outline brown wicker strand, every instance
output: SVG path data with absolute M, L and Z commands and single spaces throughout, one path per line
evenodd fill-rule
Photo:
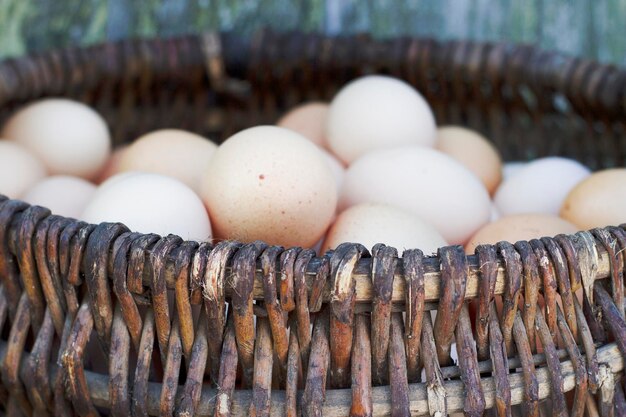
M 465 303 L 461 311 L 455 332 L 456 340 L 456 345 L 459 367 L 461 371 L 461 379 L 465 386 L 466 399 L 464 407 L 464 412 L 467 417 L 478 417 L 482 416 L 485 409 L 485 401 L 480 379 L 480 374 L 478 368 L 478 364 L 477 353 L 471 329 L 471 322 L 467 306 Z
M 129 363 L 131 340 L 130 335 L 126 327 L 121 309 L 118 305 L 115 309 L 111 335 L 112 339 L 111 348 L 109 356 L 109 373 L 110 377 L 109 384 L 110 408 L 112 416 L 117 417 L 128 416 L 131 412 L 131 408 L 129 392 Z
M 585 366 L 585 362 L 573 336 L 567 325 L 567 324 L 560 308 L 558 308 L 557 313 L 558 324 L 562 339 L 574 367 L 577 382 L 573 401 L 571 409 L 571 413 L 572 417 L 582 417 L 584 414 L 586 398 L 587 398 L 588 386 L 588 372 Z M 585 352 L 590 356 L 595 355 L 595 350 L 592 352 Z M 582 325 L 581 328 L 581 335 L 583 332 Z
M 258 241 L 243 247 L 235 256 L 233 263 L 233 284 L 234 294 L 232 298 L 232 303 L 234 315 L 235 330 L 239 360 L 243 369 L 242 386 L 246 388 L 251 387 L 253 378 L 255 332 L 254 325 L 252 291 L 256 264 L 256 260 L 267 246 L 265 243 Z
M 440 365 L 447 365 L 451 363 L 450 351 L 455 329 L 463 304 L 468 271 L 467 260 L 462 247 L 460 246 L 452 246 L 438 249 L 438 253 L 441 260 L 442 294 L 438 311 L 434 326 L 434 336 L 436 345 L 438 361 Z
M 19 273 L 17 267 L 17 262 L 14 261 L 13 253 L 9 250 L 9 226 L 15 214 L 24 210 L 29 206 L 25 203 L 17 200 L 8 200 L 3 196 L 0 197 L 0 278 L 5 289 L 7 297 L 9 316 L 12 321 L 16 313 L 21 294 L 21 290 L 22 286 L 20 282 Z
M 278 371 L 278 375 L 274 376 L 280 386 L 284 385 L 287 369 L 288 343 L 288 337 L 285 313 L 282 308 L 282 305 L 278 299 L 278 295 L 276 267 L 277 261 L 284 249 L 278 246 L 270 246 L 265 250 L 261 256 L 261 265 L 265 278 L 263 282 L 265 295 L 263 304 L 267 312 L 273 343 L 273 348 L 277 361 L 274 365 Z
M 107 274 L 109 263 L 109 252 L 116 238 L 128 230 L 125 226 L 119 223 L 102 223 L 90 234 L 85 251 L 83 261 L 85 265 L 85 280 L 89 296 L 89 301 L 88 305 L 91 310 L 91 316 L 102 346 L 108 351 L 111 340 L 111 330 L 113 319 L 113 307 Z
M 334 281 L 330 306 L 331 313 L 330 318 L 330 345 L 331 363 L 330 386 L 334 388 L 347 388 L 350 375 L 349 368 L 353 338 L 353 315 L 355 300 L 355 284 L 352 278 L 352 272 L 359 258 L 368 252 L 362 245 L 347 243 L 339 245 L 331 257 L 331 276 Z
M 495 303 L 491 302 L 489 313 L 489 345 L 491 358 L 493 365 L 492 373 L 495 387 L 495 410 L 498 417 L 511 417 L 511 388 L 509 384 L 509 367 L 506 348 L 498 320 Z
M 17 257 L 23 288 L 29 298 L 31 305 L 32 313 L 31 324 L 36 333 L 38 331 L 43 318 L 45 308 L 45 304 L 39 276 L 34 258 L 33 237 L 38 224 L 46 217 L 50 215 L 50 210 L 37 206 L 31 206 L 24 211 L 18 228 L 17 241 L 18 252 Z
M 232 241 L 224 241 L 217 244 L 213 250 L 209 252 L 203 280 L 203 295 L 205 299 L 204 305 L 207 318 L 208 333 L 212 336 L 208 338 L 209 362 L 208 367 L 213 382 L 217 382 L 220 374 L 220 361 L 224 332 L 226 325 L 225 298 L 224 291 L 226 276 L 226 264 L 231 258 L 240 245 Z
M 271 399 L 272 377 L 273 360 L 272 347 L 272 338 L 269 320 L 266 318 L 257 318 L 257 335 L 255 343 L 255 355 L 252 398 L 249 413 L 250 417 L 269 417 L 271 412 Z
M 372 376 L 374 384 L 382 385 L 387 383 L 387 376 L 390 372 L 386 369 L 387 365 L 387 352 L 389 344 L 391 319 L 391 299 L 393 279 L 397 255 L 397 249 L 380 244 L 372 247 L 372 277 L 374 293 L 372 303 L 371 326 L 371 337 L 373 341 L 371 350 L 372 356 Z
M 370 324 L 368 318 L 365 314 L 358 314 L 355 318 L 355 336 L 353 344 L 353 349 L 351 369 L 352 383 L 351 389 L 352 393 L 352 401 L 350 411 L 350 417 L 370 417 L 373 415 L 372 402 L 372 376 L 371 372 L 372 360 L 370 334 Z
M 304 391 L 302 395 L 302 410 L 301 412 L 303 417 L 323 417 L 323 405 L 326 395 L 327 375 L 330 363 L 329 326 L 329 308 L 324 308 L 317 317 L 315 321 L 313 332 L 308 370 Z
M 406 309 L 405 330 L 405 340 L 407 363 L 407 376 L 409 382 L 418 382 L 420 378 L 420 360 L 421 354 L 420 350 L 424 309 L 424 283 L 423 260 L 423 252 L 418 249 L 404 251 L 402 256 L 405 270 L 406 288 L 405 311 Z
M 489 355 L 491 348 L 489 341 L 489 330 L 491 310 L 491 306 L 494 296 L 497 273 L 497 265 L 496 250 L 494 246 L 490 245 L 478 245 L 475 252 L 479 262 L 479 288 L 478 307 L 476 321 L 476 333 L 477 355 L 480 360 L 485 360 Z

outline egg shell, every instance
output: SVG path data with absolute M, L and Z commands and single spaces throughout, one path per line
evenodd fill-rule
M 339 198 L 341 188 L 345 179 L 346 169 L 342 163 L 332 154 L 323 148 L 319 148 L 323 156 L 331 170 L 337 186 L 337 193 Z
M 46 169 L 41 161 L 26 149 L 16 143 L 4 140 L 0 140 L 0 193 L 8 197 L 13 199 L 22 197 L 23 193 L 46 176 Z
M 404 210 L 387 205 L 366 203 L 353 206 L 339 214 L 328 232 L 323 246 L 323 250 L 335 249 L 338 245 L 344 242 L 362 243 L 366 248 L 372 248 L 375 244 L 380 243 L 394 247 L 401 252 L 405 249 L 419 248 L 426 254 L 435 253 L 439 247 L 447 246 L 447 242 L 436 229 L 416 216 Z
M 407 210 L 436 228 L 446 241 L 452 244 L 464 243 L 471 235 L 490 219 L 491 204 L 488 192 L 478 178 L 462 165 L 451 157 L 434 149 L 414 145 L 390 149 L 373 151 L 358 159 L 347 169 L 340 201 L 340 210 L 354 205 L 369 202 L 386 204 Z
M 310 140 L 317 145 L 321 147 L 327 147 L 326 132 L 326 127 L 329 107 L 327 103 L 319 102 L 310 102 L 299 105 L 293 108 L 280 118 L 276 125 L 288 129 L 298 133 Z
M 469 240 L 465 247 L 467 253 L 473 253 L 476 247 L 480 244 L 495 244 L 501 241 L 506 241 L 513 243 L 523 240 L 527 241 L 532 239 L 544 237 L 551 237 L 561 234 L 573 234 L 579 229 L 573 224 L 556 216 L 547 214 L 518 214 L 503 217 L 498 220 L 483 227 Z
M 616 168 L 595 172 L 574 187 L 567 196 L 560 211 L 562 217 L 575 224 L 582 229 L 589 229 L 597 227 L 617 226 L 626 222 L 626 168 Z
M 504 181 L 509 179 L 516 174 L 528 164 L 528 162 L 520 161 L 513 161 L 509 162 L 505 162 L 502 167 L 502 180 Z
M 133 231 L 144 233 L 155 233 L 165 236 L 169 234 L 175 234 L 187 240 L 205 241 L 211 239 L 211 226 L 208 214 L 200 198 L 185 184 L 173 178 L 157 174 L 131 172 L 115 175 L 100 185 L 81 216 L 84 221 L 92 223 L 109 222 L 122 222 Z
M 495 191 L 501 180 L 502 176 L 502 163 L 501 158 L 495 146 L 479 133 L 469 129 L 458 126 L 446 126 L 438 128 L 436 148 L 437 149 L 449 155 L 466 167 L 480 179 L 491 195 Z
M 81 178 L 70 176 L 60 175 L 48 177 L 37 183 L 24 194 L 23 200 L 33 205 L 38 205 L 49 208 L 53 214 L 55 214 L 75 219 L 79 218 L 96 191 L 95 185 Z
M 337 200 L 337 187 L 328 163 L 324 158 L 318 147 L 302 136 L 290 130 L 273 126 L 259 126 L 242 131 L 225 141 L 215 153 L 205 174 L 201 194 L 211 216 L 216 236 L 225 239 L 235 239 L 246 242 L 259 239 L 276 245 L 311 247 L 323 235 L 335 213 Z
M 432 147 L 436 140 L 436 127 L 433 113 L 424 98 L 411 86 L 403 81 L 387 76 L 374 75 L 363 77 L 351 82 L 342 88 L 331 102 L 328 116 L 327 137 L 329 149 L 345 163 L 349 164 L 366 153 L 374 150 L 413 144 Z
M 547 157 L 530 162 L 512 177 L 501 184 L 494 197 L 494 201 L 500 213 L 504 216 L 512 214 L 533 213 L 540 213 L 557 215 L 568 193 L 581 181 L 590 175 L 590 170 L 578 162 L 570 159 L 559 157 Z
M 100 173 L 96 176 L 95 183 L 100 184 L 107 180 L 107 179 L 120 172 L 120 164 L 123 154 L 127 150 L 129 145 L 125 144 L 117 147 L 113 150 L 102 169 Z
M 101 171 L 110 154 L 111 142 L 108 128 L 101 116 L 88 106 L 72 100 L 55 98 L 37 101 L 21 109 L 10 118 L 5 125 L 0 136 L 15 141 L 29 150 L 43 162 L 50 174 L 55 175 L 68 175 L 77 176 L 91 180 Z
M 174 129 L 165 129 L 149 133 L 135 140 L 122 155 L 119 164 L 119 172 L 136 171 L 161 174 L 180 180 L 198 193 L 200 189 L 200 183 L 211 158 L 217 147 L 213 142 L 199 135 L 182 130 Z

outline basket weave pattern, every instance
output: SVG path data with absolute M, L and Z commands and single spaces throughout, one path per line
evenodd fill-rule
M 0 197 L 0 328 L 4 329 L 0 343 L 1 402 L 7 415 L 172 415 L 394 415 L 444 415 L 455 411 L 478 417 L 490 408 L 507 417 L 518 404 L 527 415 L 625 415 L 626 403 L 622 379 L 626 341 L 623 277 L 626 230 L 618 226 L 522 242 L 480 246 L 468 257 L 460 246 L 444 247 L 431 257 L 416 249 L 403 251 L 380 244 L 371 249 L 349 242 L 318 258 L 312 250 L 227 241 L 214 244 L 181 241 L 180 237 L 133 233 L 120 223 L 92 225 L 51 214 L 48 209 Z M 414 84 L 433 104 L 439 123 L 463 123 L 488 133 L 509 159 L 562 153 L 599 168 L 623 163 L 626 156 L 626 74 L 623 70 L 522 47 L 460 42 L 442 43 L 417 39 L 375 41 L 362 37 L 337 38 L 264 32 L 247 43 L 229 34 L 111 44 L 86 49 L 57 51 L 0 63 L 0 120 L 27 100 L 62 94 L 91 104 L 110 121 L 117 144 L 159 127 L 182 127 L 220 139 L 245 126 L 273 121 L 284 108 L 305 99 L 328 98 L 350 78 L 372 72 L 390 73 Z M 451 357 L 453 345 L 459 356 L 456 365 Z

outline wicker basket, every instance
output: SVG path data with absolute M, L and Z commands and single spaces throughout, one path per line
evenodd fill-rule
M 44 208 L 0 197 L 0 324 L 1 402 L 7 415 L 206 415 L 369 416 L 442 415 L 459 411 L 475 417 L 494 408 L 496 415 L 541 415 L 609 416 L 626 414 L 623 374 L 626 339 L 623 274 L 626 232 L 623 227 L 609 227 L 567 236 L 481 246 L 468 257 L 459 246 L 441 248 L 435 257 L 411 249 L 398 256 L 396 249 L 379 244 L 370 251 L 358 244 L 345 244 L 319 258 L 311 251 L 223 241 L 215 246 L 182 241 L 179 237 L 134 234 L 121 224 L 91 225 L 53 215 Z M 555 154 L 573 157 L 596 169 L 623 164 L 626 158 L 626 71 L 525 46 L 402 38 L 378 42 L 362 36 L 340 38 L 264 32 L 246 42 L 231 34 L 211 34 L 167 40 L 126 41 L 82 49 L 59 50 L 0 63 L 0 122 L 25 102 L 45 96 L 67 96 L 93 105 L 108 120 L 117 144 L 157 128 L 180 127 L 219 139 L 247 126 L 273 122 L 285 108 L 308 99 L 328 99 L 348 80 L 367 73 L 387 73 L 408 80 L 423 93 L 434 108 L 439 123 L 465 124 L 491 137 L 507 159 L 524 159 Z M 456 342 L 458 363 L 451 361 L 450 352 Z

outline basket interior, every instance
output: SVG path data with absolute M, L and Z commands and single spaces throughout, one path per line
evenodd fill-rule
M 497 145 L 505 160 L 525 160 L 548 155 L 561 155 L 574 158 L 595 169 L 624 165 L 626 155 L 626 72 L 619 68 L 539 50 L 529 46 L 458 41 L 440 42 L 428 39 L 399 38 L 391 40 L 373 40 L 363 36 L 329 38 L 318 35 L 264 31 L 245 41 L 232 34 L 210 35 L 160 40 L 131 40 L 83 49 L 67 49 L 3 62 L 0 68 L 0 121 L 29 100 L 47 96 L 66 96 L 86 102 L 96 108 L 107 119 L 117 144 L 129 141 L 148 131 L 163 128 L 184 128 L 203 134 L 218 142 L 237 131 L 254 125 L 274 123 L 285 110 L 298 103 L 309 100 L 330 100 L 339 88 L 355 77 L 372 73 L 390 74 L 414 85 L 426 98 L 434 110 L 438 124 L 456 124 L 468 126 L 483 133 Z

